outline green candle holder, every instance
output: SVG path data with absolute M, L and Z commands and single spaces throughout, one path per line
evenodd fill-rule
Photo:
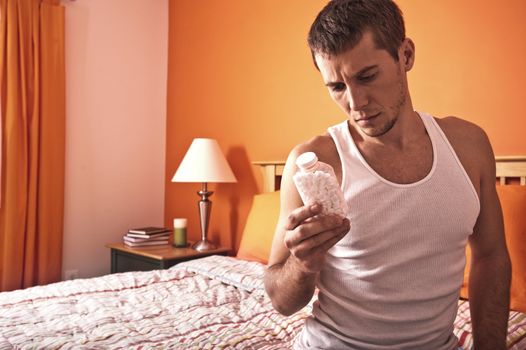
M 187 247 L 187 229 L 186 227 L 187 223 L 187 219 L 183 218 L 175 218 L 174 221 L 173 242 L 173 246 L 178 247 Z

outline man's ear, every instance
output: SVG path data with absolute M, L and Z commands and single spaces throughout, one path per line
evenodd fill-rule
M 399 59 L 404 68 L 406 72 L 412 69 L 415 59 L 415 46 L 413 41 L 409 38 L 405 38 L 401 45 L 400 44 L 399 53 Z

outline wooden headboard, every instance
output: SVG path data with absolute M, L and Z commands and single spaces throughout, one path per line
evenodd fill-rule
M 518 180 L 520 185 L 526 186 L 526 156 L 500 156 L 496 158 L 496 170 L 497 178 L 501 185 L 506 185 L 508 180 L 513 179 Z
M 498 156 L 496 159 L 496 169 L 497 179 L 501 186 L 505 184 L 518 182 L 521 186 L 526 186 L 526 156 Z M 252 163 L 259 166 L 260 166 L 263 173 L 263 177 L 264 181 L 263 186 L 263 192 L 271 192 L 279 190 L 280 183 L 285 163 L 285 161 L 260 161 Z

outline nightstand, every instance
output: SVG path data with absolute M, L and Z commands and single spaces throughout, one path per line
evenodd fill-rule
M 122 243 L 114 243 L 105 245 L 111 250 L 111 273 L 125 272 L 130 271 L 145 271 L 157 269 L 166 269 L 181 262 L 212 255 L 227 255 L 231 250 L 230 248 L 222 247 L 212 250 L 204 252 L 196 251 L 190 247 L 184 248 L 176 248 L 171 245 L 167 245 L 148 247 L 129 247 Z

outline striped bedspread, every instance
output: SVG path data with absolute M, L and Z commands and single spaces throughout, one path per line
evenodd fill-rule
M 291 317 L 284 317 L 274 311 L 264 291 L 262 281 L 263 265 L 223 256 L 213 256 L 180 264 L 170 269 L 145 272 L 130 272 L 64 282 L 17 291 L 0 293 L 0 349 L 233 349 L 289 349 L 311 310 L 310 305 Z M 512 350 L 526 349 L 526 314 L 510 313 L 510 333 L 508 339 Z M 471 341 L 468 303 L 460 302 L 459 312 L 456 322 L 456 333 L 463 347 L 469 348 Z

